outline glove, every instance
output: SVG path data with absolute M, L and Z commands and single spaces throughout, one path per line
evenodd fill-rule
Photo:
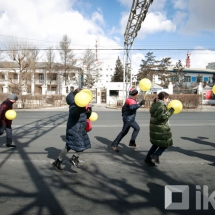
M 173 114 L 175 110 L 172 106 L 169 110 L 170 110 Z
M 141 106 L 145 104 L 145 100 L 143 100 L 139 103 Z

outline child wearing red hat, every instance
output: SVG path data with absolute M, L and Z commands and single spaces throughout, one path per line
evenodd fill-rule
M 132 127 L 134 129 L 132 133 L 131 140 L 130 138 L 129 146 L 134 147 L 136 147 L 137 146 L 135 141 L 140 129 L 139 125 L 138 124 L 135 120 L 136 114 L 136 110 L 145 104 L 145 100 L 143 100 L 138 104 L 137 102 L 138 92 L 135 88 L 131 88 L 129 91 L 129 96 L 126 100 L 122 108 L 123 126 L 122 130 L 118 135 L 111 145 L 112 149 L 116 152 L 119 152 L 118 147 L 118 145 L 123 137 L 128 133 L 130 128 Z

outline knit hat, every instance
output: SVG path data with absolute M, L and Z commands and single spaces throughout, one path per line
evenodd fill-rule
M 134 96 L 138 94 L 138 92 L 135 88 L 131 88 L 129 91 L 129 95 Z
M 10 94 L 8 97 L 8 99 L 13 100 L 18 100 L 18 98 L 16 94 Z

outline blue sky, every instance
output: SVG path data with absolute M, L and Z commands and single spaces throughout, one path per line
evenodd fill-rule
M 124 45 L 124 34 L 133 0 L 54 0 L 50 1 L 38 0 L 0 0 L 0 48 L 4 49 L 6 43 L 12 39 L 18 38 L 36 46 L 41 50 L 50 46 L 56 47 L 64 34 L 68 35 L 72 40 L 71 48 L 78 49 L 95 48 L 96 40 L 98 41 L 98 49 L 123 49 Z M 215 0 L 154 0 L 150 7 L 146 17 L 139 32 L 134 42 L 133 48 L 149 50 L 133 51 L 132 63 L 135 71 L 137 71 L 142 60 L 148 51 L 152 51 L 158 60 L 164 57 L 171 57 L 173 64 L 180 59 L 184 65 L 187 52 L 191 52 L 191 68 L 205 68 L 208 62 L 215 62 L 215 15 L 214 11 L 215 5 Z M 110 62 L 115 63 L 117 56 L 123 57 L 123 51 L 117 50 L 98 50 L 98 55 L 100 62 Z M 83 50 L 75 50 L 77 58 L 82 56 Z M 185 49 L 183 50 L 163 50 L 157 51 L 152 49 Z

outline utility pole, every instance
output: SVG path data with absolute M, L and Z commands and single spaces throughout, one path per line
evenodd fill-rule
M 148 11 L 150 5 L 152 4 L 153 0 L 133 0 L 133 3 L 130 12 L 129 17 L 125 31 L 124 36 L 124 47 L 125 53 L 124 57 L 125 57 L 124 61 L 124 65 L 123 84 L 123 103 L 127 97 L 129 80 L 129 74 L 130 76 L 130 85 L 132 82 L 132 70 L 131 66 L 132 60 L 132 54 L 131 50 L 133 45 L 134 40 L 136 37 L 138 32 L 141 28 L 141 25 L 145 18 Z M 126 91 L 126 95 L 124 95 L 124 91 Z

